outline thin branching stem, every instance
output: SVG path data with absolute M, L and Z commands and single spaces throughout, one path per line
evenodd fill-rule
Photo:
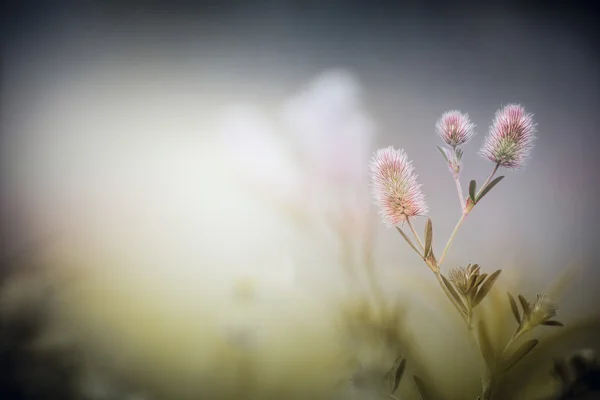
M 411 218 L 406 218 L 407 223 L 411 231 L 418 243 L 422 251 L 423 249 L 424 251 L 424 246 L 418 234 L 414 228 L 410 219 Z
M 438 267 L 442 267 L 441 266 L 452 243 L 458 231 L 462 225 L 467 215 L 470 213 L 471 209 L 468 207 L 463 207 L 463 212 L 452 233 L 444 249 L 441 257 L 438 263 Z M 492 180 L 500 165 L 501 164 L 497 163 L 488 177 L 479 191 L 476 197 L 478 197 L 481 192 L 489 183 Z
M 454 155 L 454 157 L 456 164 L 455 168 L 454 166 L 452 167 L 453 171 L 452 171 L 460 203 L 461 211 L 464 210 L 465 205 L 465 201 L 463 195 L 462 187 L 460 181 L 459 174 L 460 162 L 458 161 L 457 150 L 456 152 L 456 147 L 453 147 Z
M 441 267 L 449 249 L 457 233 L 464 221 L 469 212 L 465 209 L 462 214 L 453 231 L 444 249 L 441 257 L 439 261 L 438 262 L 438 267 Z
M 459 173 L 455 172 L 454 171 L 453 176 L 458 194 L 460 203 L 461 211 L 463 211 L 465 206 L 465 203 L 464 198 L 462 193 L 462 189 L 459 177 Z
M 502 355 L 506 354 L 509 349 L 527 330 L 519 328 L 511 338 L 508 342 L 503 350 Z
M 492 375 L 490 379 L 484 387 L 484 400 L 490 400 L 494 398 L 496 381 L 496 379 L 500 377 Z M 501 354 L 501 357 L 504 357 L 513 344 L 524 334 L 529 330 L 520 326 L 517 330 L 512 336 L 504 348 Z
M 478 198 L 482 191 L 490 182 L 493 178 L 500 166 L 500 163 L 497 163 L 492 171 L 484 183 L 480 188 L 476 196 L 476 200 Z

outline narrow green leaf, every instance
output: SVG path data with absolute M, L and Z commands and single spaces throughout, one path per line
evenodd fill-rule
M 483 320 L 479 320 L 478 330 L 479 346 L 483 357 L 486 363 L 492 372 L 496 370 L 496 360 L 495 353 L 492 346 L 487 330 L 486 326 Z
M 450 163 L 448 156 L 446 153 L 445 149 L 437 145 L 436 146 L 437 148 L 443 156 L 447 163 Z
M 504 176 L 500 176 L 491 181 L 490 183 L 483 188 L 477 197 L 476 201 L 474 202 L 478 203 L 490 190 L 504 178 Z
M 473 303 L 473 307 L 474 306 L 478 305 L 485 297 L 497 279 L 501 272 L 501 270 L 497 270 L 497 271 L 490 275 L 483 283 L 479 289 Z
M 506 362 L 505 371 L 507 371 L 515 365 L 532 350 L 537 345 L 539 341 L 536 339 L 532 339 L 522 344 L 511 356 L 510 356 Z
M 529 319 L 531 314 L 530 305 L 528 301 L 521 295 L 519 295 L 518 298 L 519 300 L 525 316 L 528 320 Z
M 480 276 L 481 275 L 472 274 L 469 278 L 469 280 L 467 286 L 467 291 L 470 292 L 477 287 L 477 284 L 476 284 Z
M 475 202 L 476 190 L 476 182 L 475 180 L 471 180 L 469 186 L 469 196 L 472 202 Z
M 519 323 L 520 325 L 521 321 L 521 318 L 520 313 L 518 309 L 518 307 L 514 298 L 511 294 L 507 292 L 512 312 L 518 324 Z
M 395 227 L 405 240 L 417 254 L 422 257 L 421 253 L 420 252 L 412 242 L 408 236 L 397 226 Z
M 397 391 L 399 385 L 404 373 L 406 366 L 406 359 L 402 357 L 399 357 L 390 371 L 390 393 L 393 394 Z
M 414 381 L 420 396 L 420 400 L 427 400 L 429 399 L 424 382 L 418 377 L 417 376 L 413 376 Z
M 444 275 L 440 274 L 441 277 L 444 284 L 448 290 L 459 306 L 462 312 L 466 315 L 467 313 L 467 309 L 462 300 L 452 285 L 447 279 Z
M 555 326 L 562 327 L 565 325 L 561 323 L 562 322 L 552 320 L 549 320 L 544 322 L 543 321 L 542 325 L 551 326 Z
M 479 275 L 476 280 L 474 286 L 478 288 L 483 282 L 487 277 L 489 275 L 486 273 L 482 273 L 484 274 Z
M 428 218 L 425 227 L 425 238 L 424 253 L 424 257 L 427 258 L 431 250 L 432 244 L 432 222 L 430 218 Z

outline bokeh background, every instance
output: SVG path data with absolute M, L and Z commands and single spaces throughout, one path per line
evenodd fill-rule
M 119 2 L 115 1 L 65 2 L 3 2 L 3 115 L 20 108 L 13 93 L 39 100 L 36 90 L 75 76 L 79 66 L 101 68 L 101 63 L 122 57 L 130 73 L 144 69 L 143 52 L 168 60 L 162 73 L 182 76 L 181 80 L 207 95 L 194 100 L 200 114 L 207 115 L 230 103 L 249 102 L 269 111 L 324 70 L 340 67 L 352 73 L 362 87 L 363 107 L 376 123 L 376 146 L 404 147 L 416 165 L 440 233 L 450 232 L 455 216 L 446 209 L 456 207 L 452 183 L 435 148 L 434 122 L 444 110 L 457 109 L 470 113 L 479 134 L 466 148 L 464 180 L 485 178 L 490 165 L 475 154 L 497 109 L 508 102 L 519 102 L 535 115 L 540 137 L 526 170 L 510 174 L 476 217 L 470 220 L 456 245 L 451 261 L 466 262 L 458 256 L 471 248 L 483 249 L 481 263 L 522 263 L 530 279 L 542 283 L 568 263 L 586 264 L 587 279 L 579 281 L 581 304 L 590 302 L 597 276 L 594 264 L 599 257 L 595 229 L 598 219 L 598 143 L 599 71 L 598 40 L 594 34 L 594 13 L 577 2 L 552 5 L 534 2 L 458 2 L 446 3 L 338 1 Z M 125 60 L 139 52 L 137 64 Z
M 236 230 L 236 202 L 229 198 L 215 214 L 234 206 L 229 219 L 214 237 L 200 228 L 204 222 L 220 223 L 207 207 L 186 227 L 192 205 L 205 200 L 207 194 L 188 185 L 195 180 L 219 187 L 210 177 L 210 151 L 199 152 L 207 161 L 162 168 L 179 160 L 194 160 L 194 144 L 180 146 L 196 134 L 210 141 L 213 118 L 225 123 L 217 128 L 229 132 L 238 155 L 254 167 L 262 182 L 288 194 L 285 158 L 277 160 L 280 149 L 252 134 L 278 128 L 281 107 L 316 81 L 308 116 L 339 102 L 358 127 L 332 143 L 324 137 L 306 135 L 298 142 L 286 143 L 289 148 L 337 160 L 352 159 L 350 166 L 367 162 L 374 149 L 391 145 L 405 149 L 415 166 L 428 201 L 437 236 L 447 237 L 459 214 L 454 185 L 436 148 L 435 122 L 444 111 L 457 109 L 470 114 L 478 134 L 465 148 L 463 188 L 470 179 L 484 180 L 492 166 L 476 154 L 498 108 L 512 101 L 523 105 L 538 122 L 538 140 L 525 170 L 506 172 L 507 177 L 470 216 L 447 259 L 450 265 L 477 262 L 491 269 L 505 268 L 529 296 L 541 291 L 568 267 L 578 266 L 580 272 L 560 306 L 568 320 L 593 312 L 600 298 L 597 290 L 599 249 L 597 237 L 600 172 L 599 160 L 600 58 L 593 11 L 574 1 L 560 6 L 531 2 L 481 2 L 287 1 L 148 2 L 91 1 L 87 2 L 4 2 L 2 14 L 2 236 L 4 253 L 60 224 L 120 217 L 121 195 L 126 195 L 128 207 L 155 216 L 162 188 L 179 191 L 178 202 L 164 207 L 184 210 L 155 217 L 178 220 L 176 233 L 187 237 L 181 251 L 222 238 L 224 244 L 215 251 L 244 253 L 262 226 L 257 216 L 250 231 Z M 378 226 L 377 254 L 383 275 L 386 268 L 403 268 L 405 273 L 427 276 L 427 271 L 394 232 Z M 326 291 L 330 283 L 321 272 L 304 272 L 303 278 Z M 309 243 L 296 250 L 303 254 L 314 250 Z M 285 223 L 268 232 L 287 232 Z M 134 197 L 145 190 L 155 198 Z M 169 157 L 169 143 L 179 143 Z M 108 217 L 96 211 L 109 209 Z M 200 166 L 203 173 L 189 172 Z

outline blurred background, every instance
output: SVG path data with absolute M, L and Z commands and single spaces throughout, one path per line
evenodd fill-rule
M 434 145 L 441 144 L 433 126 L 443 112 L 454 109 L 469 113 L 478 135 L 464 147 L 463 189 L 470 179 L 484 180 L 493 165 L 476 154 L 498 108 L 509 103 L 521 103 L 537 122 L 538 136 L 532 157 L 523 170 L 499 172 L 507 177 L 468 218 L 447 259 L 450 266 L 476 262 L 493 269 L 509 269 L 530 295 L 541 292 L 566 268 L 577 265 L 581 272 L 561 307 L 565 313 L 584 315 L 595 310 L 598 300 L 598 242 L 600 163 L 597 153 L 600 143 L 600 56 L 595 13 L 581 2 L 458 1 L 450 2 L 327 0 L 286 1 L 105 1 L 4 1 L 1 7 L 2 71 L 1 135 L 2 145 L 2 252 L 6 254 L 37 234 L 68 220 L 82 223 L 91 212 L 95 219 L 111 218 L 95 212 L 119 203 L 118 194 L 133 192 L 141 176 L 155 181 L 155 201 L 160 205 L 161 184 L 171 185 L 176 172 L 161 177 L 150 169 L 155 163 L 194 158 L 190 137 L 196 133 L 211 143 L 213 129 L 232 133 L 236 160 L 247 156 L 245 149 L 257 147 L 246 162 L 264 185 L 298 198 L 297 186 L 289 185 L 296 170 L 274 155 L 299 152 L 337 160 L 352 158 L 353 165 L 366 165 L 373 150 L 391 145 L 403 148 L 413 161 L 428 202 L 437 236 L 448 237 L 460 213 L 453 181 Z M 251 134 L 271 129 L 284 138 L 291 135 L 278 119 L 289 104 L 292 110 L 307 108 L 309 117 L 340 103 L 340 115 L 356 116 L 356 127 L 330 142 L 323 136 L 305 134 L 300 140 L 283 140 L 285 151 Z M 381 270 L 406 263 L 406 271 L 419 261 L 392 231 L 379 226 L 376 247 Z M 171 206 L 189 210 L 193 203 L 205 199 L 206 193 L 189 189 L 190 179 L 207 179 L 210 164 L 200 164 L 207 175 L 188 173 L 196 165 L 177 163 L 181 201 Z M 246 232 L 217 236 L 239 244 L 253 235 Z M 218 240 L 192 229 L 185 231 L 191 240 Z M 306 273 L 305 278 L 327 288 L 321 275 Z M 162 157 L 173 141 L 180 144 L 171 159 Z M 132 196 L 130 206 L 137 210 L 145 200 Z M 209 208 L 193 224 L 213 219 Z M 140 169 L 123 171 L 129 157 Z M 211 158 L 215 147 L 205 146 L 202 155 Z M 251 221 L 256 229 L 262 225 L 259 217 Z M 298 253 L 313 251 L 309 244 Z M 156 208 L 146 210 L 154 219 Z M 427 275 L 425 267 L 414 273 Z M 344 130 L 332 124 L 331 131 Z M 233 219 L 224 225 L 235 227 Z
M 8 1 L 2 4 L 2 64 L 3 122 L 23 103 L 53 102 L 51 96 L 41 101 L 41 89 L 83 76 L 85 70 L 102 71 L 102 65 L 121 60 L 128 73 L 141 75 L 152 63 L 147 60 L 162 60 L 159 75 L 181 76 L 179 86 L 193 86 L 205 96 L 194 99 L 199 114 L 209 115 L 227 104 L 249 102 L 269 111 L 275 109 L 284 99 L 327 69 L 340 68 L 350 72 L 359 83 L 365 110 L 375 122 L 377 134 L 372 148 L 390 145 L 404 148 L 415 163 L 439 231 L 449 233 L 456 217 L 446 209 L 457 206 L 452 182 L 434 145 L 439 143 L 433 128 L 436 119 L 449 108 L 469 112 L 479 135 L 467 145 L 463 181 L 485 178 L 491 166 L 476 154 L 497 109 L 510 102 L 522 103 L 538 123 L 539 139 L 527 169 L 510 174 L 496 194 L 490 197 L 477 217 L 473 217 L 458 240 L 451 261 L 464 262 L 458 255 L 470 248 L 486 248 L 480 262 L 513 263 L 524 257 L 522 263 L 540 266 L 526 275 L 540 283 L 569 263 L 584 263 L 589 277 L 575 296 L 590 296 L 596 282 L 595 263 L 599 256 L 595 230 L 598 219 L 598 156 L 599 57 L 594 14 L 580 2 L 438 2 L 302 1 L 110 2 Z M 8 211 L 3 219 L 16 216 Z

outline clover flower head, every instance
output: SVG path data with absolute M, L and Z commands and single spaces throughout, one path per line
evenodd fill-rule
M 453 110 L 444 113 L 436 123 L 436 132 L 447 144 L 453 147 L 463 144 L 472 138 L 475 134 L 474 130 L 475 126 L 470 120 L 468 114 L 464 114 L 457 110 Z
M 379 208 L 385 224 L 391 227 L 403 222 L 411 217 L 420 216 L 427 214 L 428 208 L 413 166 L 402 149 L 396 149 L 389 147 L 376 151 L 371 163 L 371 170 L 372 190 L 375 201 Z
M 482 280 L 487 276 L 487 274 L 480 274 L 481 267 L 477 264 L 470 264 L 466 267 L 456 267 L 449 271 L 449 278 L 450 282 L 452 282 L 459 293 L 464 296 L 467 296 L 474 287 L 476 290 L 476 284 L 480 276 L 483 275 Z
M 533 119 L 533 115 L 526 112 L 522 106 L 515 104 L 510 104 L 497 111 L 495 118 L 483 145 L 480 151 L 480 155 L 506 168 L 515 169 L 523 167 L 526 160 L 529 156 L 532 149 L 535 138 L 536 125 Z
M 537 295 L 534 303 L 531 309 L 531 313 L 530 320 L 533 325 L 538 325 L 543 323 L 549 320 L 557 315 L 557 306 L 548 299 L 546 295 Z

